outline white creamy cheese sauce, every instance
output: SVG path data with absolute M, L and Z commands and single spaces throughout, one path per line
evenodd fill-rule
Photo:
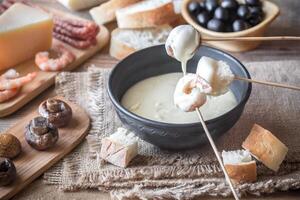
M 151 120 L 169 123 L 191 123 L 200 122 L 196 112 L 185 112 L 181 110 L 174 105 L 173 98 L 175 88 L 178 81 L 182 76 L 182 73 L 169 73 L 167 74 L 161 75 L 148 78 L 137 83 L 127 90 L 122 99 L 121 103 L 125 108 L 134 113 L 138 115 Z M 230 89 L 228 92 L 222 95 L 218 96 L 207 96 L 207 101 L 204 105 L 200 107 L 201 112 L 206 120 L 212 119 L 224 114 L 229 111 L 237 105 L 237 101 L 234 95 Z

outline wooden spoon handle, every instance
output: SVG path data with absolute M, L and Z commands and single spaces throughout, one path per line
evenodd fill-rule
M 271 86 L 284 88 L 300 91 L 300 87 L 287 85 L 285 84 L 276 83 L 274 82 L 262 81 L 251 79 L 246 78 L 237 76 L 235 76 L 236 81 L 237 80 L 240 80 L 254 83 L 266 85 Z
M 288 40 L 295 41 L 300 41 L 300 37 L 294 36 L 270 36 L 268 37 L 236 37 L 220 38 L 208 37 L 204 37 L 203 36 L 202 41 L 284 41 Z
M 196 110 L 198 116 L 201 123 L 212 148 L 215 154 L 223 172 L 225 176 L 225 178 L 229 185 L 235 199 L 235 200 L 239 200 L 239 198 L 235 190 L 228 174 L 226 170 L 222 160 L 219 154 L 219 152 L 215 144 L 207 127 L 204 120 L 200 110 L 198 107 Z

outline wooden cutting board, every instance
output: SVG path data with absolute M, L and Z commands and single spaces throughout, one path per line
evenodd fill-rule
M 37 96 L 46 89 L 53 85 L 55 81 L 55 76 L 60 72 L 44 72 L 39 69 L 35 64 L 33 59 L 32 59 L 25 62 L 14 67 L 12 67 L 19 72 L 21 76 L 31 72 L 37 71 L 38 73 L 36 78 L 31 82 L 22 87 L 18 95 L 14 98 L 6 102 L 0 104 L 0 117 L 4 117 L 13 113 Z M 76 60 L 64 69 L 64 71 L 69 71 L 73 70 L 99 51 L 106 45 L 109 41 L 110 34 L 106 27 L 100 25 L 100 31 L 97 37 L 97 45 L 91 47 L 85 50 L 81 50 L 77 49 L 59 41 L 60 40 L 53 39 L 53 44 L 61 43 L 73 52 L 76 56 Z M 78 17 L 65 13 L 55 10 L 51 10 L 51 12 L 59 13 L 59 14 L 69 18 L 73 18 L 78 19 Z M 2 74 L 3 72 L 0 71 L 0 74 Z
M 22 146 L 22 153 L 18 157 L 13 160 L 17 170 L 17 178 L 13 184 L 5 187 L 0 187 L 0 199 L 3 200 L 11 198 L 13 196 L 27 185 L 37 178 L 67 154 L 83 140 L 87 134 L 89 129 L 90 124 L 90 120 L 88 116 L 84 110 L 79 106 L 68 101 L 60 97 L 54 97 L 62 100 L 66 102 L 71 106 L 73 113 L 73 117 L 69 124 L 65 127 L 59 129 L 59 137 L 58 141 L 54 147 L 48 150 L 44 151 L 38 151 L 29 146 L 26 141 L 24 135 L 25 126 L 27 125 L 30 120 L 39 115 L 37 111 L 38 105 L 37 105 L 35 110 L 34 110 L 26 116 L 22 117 L 17 123 L 5 132 L 15 135 L 20 141 Z

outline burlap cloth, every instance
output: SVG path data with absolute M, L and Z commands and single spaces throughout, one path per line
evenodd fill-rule
M 139 154 L 126 169 L 119 168 L 104 162 L 98 156 L 101 138 L 110 135 L 117 127 L 122 126 L 108 97 L 106 90 L 106 86 L 110 70 L 90 67 L 87 72 L 75 73 L 64 72 L 59 75 L 56 80 L 56 90 L 57 94 L 81 105 L 88 111 L 92 120 L 91 130 L 86 140 L 69 155 L 44 175 L 45 182 L 49 184 L 56 184 L 65 191 L 73 191 L 81 189 L 94 188 L 104 191 L 109 191 L 113 197 L 120 199 L 137 198 L 151 199 L 156 198 L 188 199 L 203 195 L 222 196 L 226 197 L 231 195 L 230 189 L 225 182 L 222 173 L 209 145 L 193 150 L 181 152 L 171 152 L 163 151 L 143 141 L 139 141 Z M 239 194 L 243 195 L 247 193 L 258 195 L 291 189 L 300 189 L 300 125 L 299 121 L 300 115 L 300 93 L 292 90 L 271 87 L 255 84 L 251 96 L 243 114 L 239 121 L 231 130 L 216 141 L 219 150 L 232 150 L 241 148 L 241 143 L 245 139 L 254 123 L 258 123 L 272 132 L 289 147 L 288 155 L 277 174 L 258 163 L 258 181 L 251 184 L 242 184 L 237 187 Z M 266 62 L 248 63 L 247 66 L 253 78 L 274 81 L 296 85 L 300 85 L 300 61 L 279 61 L 277 62 Z

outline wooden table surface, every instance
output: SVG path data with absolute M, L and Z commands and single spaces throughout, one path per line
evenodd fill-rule
M 16 200 L 51 199 L 109 199 L 109 195 L 100 192 L 96 190 L 92 190 L 67 193 L 57 190 L 56 186 L 51 186 L 43 184 L 40 177 L 12 199 Z M 243 62 L 248 61 L 259 61 L 280 60 L 299 59 L 300 51 L 300 42 L 265 42 L 256 50 L 244 53 L 240 53 L 232 54 Z M 278 4 L 281 10 L 281 14 L 277 20 L 273 23 L 267 33 L 267 35 L 289 35 L 300 36 L 300 20 L 299 16 L 300 4 L 300 0 L 271 0 Z M 0 118 L 0 132 L 6 129 L 10 126 L 22 116 L 26 115 L 29 111 L 33 109 L 42 101 L 51 96 L 55 96 L 54 87 L 51 87 L 46 91 L 27 105 L 12 115 L 5 118 Z M 99 67 L 106 68 L 112 68 L 118 61 L 108 56 L 108 45 L 107 47 L 82 65 L 78 70 L 83 72 L 89 65 L 93 64 Z M 300 199 L 300 191 L 292 191 L 288 192 L 283 192 L 259 198 L 262 199 L 272 199 L 293 200 Z M 33 1 L 43 5 L 53 7 L 67 12 L 71 12 L 67 10 L 54 0 L 33 0 Z M 75 14 L 82 17 L 90 19 L 88 11 L 83 11 L 79 12 L 72 12 Z M 113 30 L 116 26 L 115 22 L 107 25 L 109 30 Z M 246 197 L 245 199 L 257 199 L 257 197 Z

